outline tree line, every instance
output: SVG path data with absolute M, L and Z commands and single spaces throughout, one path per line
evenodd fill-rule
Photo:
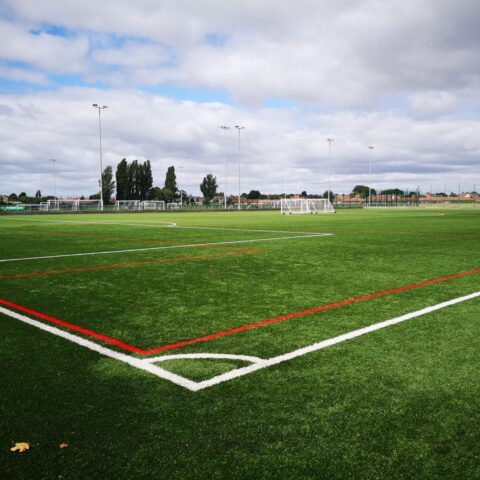
M 193 198 L 183 190 L 178 189 L 175 170 L 175 166 L 168 166 L 163 187 L 154 186 L 151 164 L 149 159 L 142 163 L 137 160 L 129 162 L 124 158 L 118 163 L 114 176 L 112 166 L 107 166 L 102 173 L 102 190 L 104 202 L 108 202 L 115 194 L 116 200 L 159 200 L 167 202 L 172 202 L 180 200 L 186 203 L 193 202 Z M 210 203 L 217 194 L 218 186 L 216 182 L 216 177 L 211 174 L 207 174 L 200 185 L 200 189 L 204 197 L 205 203 Z M 100 193 L 91 196 L 92 199 L 100 197 Z

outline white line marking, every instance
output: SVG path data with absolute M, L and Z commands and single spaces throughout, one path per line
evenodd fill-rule
M 207 230 L 211 230 L 230 231 L 235 232 L 239 231 L 248 232 L 271 233 L 284 233 L 297 234 L 301 234 L 312 235 L 310 234 L 322 235 L 323 232 L 299 231 L 281 230 L 267 230 L 253 229 L 235 228 L 213 227 L 183 226 L 175 225 L 175 229 L 188 229 Z
M 62 338 L 103 355 L 128 364 L 138 369 L 146 371 L 156 376 L 170 381 L 192 391 L 196 391 L 196 383 L 188 379 L 163 369 L 157 366 L 143 360 L 111 350 L 89 340 L 40 322 L 0 306 L 0 312 L 15 319 Z
M 359 337 L 377 330 L 385 328 L 441 309 L 456 304 L 478 297 L 480 297 L 480 291 L 457 298 L 407 314 L 362 328 L 310 345 L 288 353 L 267 359 L 259 363 L 233 370 L 201 382 L 197 382 L 195 387 L 196 391 L 249 374 L 255 371 L 275 365 L 307 354 L 316 351 Z
M 407 218 L 428 217 L 445 216 L 445 213 L 429 214 L 418 214 L 410 215 L 380 214 L 380 213 L 377 215 L 370 216 L 368 215 L 360 215 L 356 218 L 363 219 L 380 219 L 388 217 L 392 218 L 396 218 L 400 219 Z M 354 219 L 356 217 L 349 217 Z
M 252 363 L 259 363 L 265 361 L 260 358 L 255 356 L 241 355 L 227 354 L 211 353 L 195 353 L 191 354 L 184 354 L 164 355 L 150 358 L 143 360 L 150 363 L 181 359 L 218 359 L 237 360 L 244 361 Z
M 0 259 L 0 263 L 36 260 L 51 259 L 70 257 L 90 256 L 111 254 L 126 253 L 131 253 L 162 250 L 167 249 L 188 248 L 223 245 L 247 243 L 251 243 L 282 240 L 308 238 L 328 236 L 333 235 L 329 233 L 315 233 L 315 234 L 270 238 L 265 238 L 216 242 L 178 245 L 171 245 L 155 247 L 149 247 L 133 249 L 113 250 L 94 252 L 73 253 L 44 256 Z
M 149 226 L 154 227 L 158 226 L 164 228 L 173 227 L 177 226 L 175 222 L 159 222 L 147 224 L 139 223 L 107 222 L 76 221 L 74 220 L 50 219 L 36 218 L 27 218 L 11 217 L 2 217 L 7 220 L 28 221 L 38 222 L 55 223 L 85 224 L 88 225 L 109 225 L 132 226 Z
M 102 222 L 80 221 L 56 219 L 21 218 L 15 217 L 4 217 L 8 220 L 26 221 L 55 223 L 68 223 L 82 225 L 82 224 L 91 225 L 139 226 L 150 227 L 156 227 L 158 226 L 166 228 L 188 229 L 203 230 L 215 230 L 236 232 L 241 231 L 245 232 L 272 233 L 310 234 L 322 234 L 322 232 L 301 231 L 281 230 L 270 230 L 256 229 L 234 228 L 216 227 L 196 226 L 180 226 L 173 222 L 153 222 L 143 223 L 137 222 L 133 223 L 113 222 Z
M 480 290 L 471 294 L 440 303 L 420 310 L 362 328 L 298 349 L 294 351 L 264 360 L 253 356 L 257 361 L 251 365 L 233 370 L 204 381 L 196 382 L 163 369 L 151 363 L 151 359 L 141 359 L 113 351 L 88 340 L 35 320 L 0 306 L 0 312 L 8 316 L 45 331 L 58 336 L 103 355 L 128 364 L 134 367 L 148 372 L 160 378 L 170 381 L 191 391 L 198 391 L 254 372 L 328 347 L 405 321 L 414 318 L 475 298 L 480 297 Z M 164 356 L 163 358 L 174 357 L 174 356 Z

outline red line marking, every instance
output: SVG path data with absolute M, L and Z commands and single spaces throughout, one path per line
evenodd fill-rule
M 468 271 L 409 285 L 357 297 L 329 304 L 298 312 L 288 314 L 246 325 L 189 340 L 179 342 L 153 349 L 147 350 L 146 354 L 151 354 L 160 352 L 214 339 L 224 336 L 229 335 L 259 327 L 293 318 L 313 314 L 322 311 L 354 303 L 379 297 L 428 285 L 442 282 L 464 276 L 480 273 L 480 269 L 477 269 Z
M 219 253 L 204 255 L 200 255 L 188 257 L 179 257 L 168 259 L 161 259 L 149 261 L 124 263 L 86 267 L 80 267 L 68 269 L 61 269 L 48 271 L 36 272 L 8 275 L 0 275 L 0 279 L 10 279 L 30 277 L 36 277 L 40 276 L 78 272 L 89 271 L 104 269 L 111 269 L 123 267 L 132 267 L 142 265 L 148 265 L 160 263 L 170 263 L 180 261 L 186 261 L 204 259 L 216 257 L 222 257 L 243 255 L 261 252 L 261 250 L 250 248 L 243 248 L 242 251 L 237 251 L 229 253 Z
M 480 273 L 480 268 L 455 274 L 383 291 L 357 297 L 329 304 L 306 310 L 288 314 L 227 330 L 196 338 L 171 344 L 148 350 L 143 349 L 126 344 L 118 340 L 84 328 L 71 324 L 28 308 L 17 305 L 4 299 L 0 299 L 0 303 L 6 306 L 23 312 L 46 321 L 60 325 L 64 327 L 84 334 L 114 345 L 125 350 L 142 355 L 148 355 L 218 338 L 224 336 L 229 335 L 289 319 L 312 314 L 322 311 L 354 303 L 421 287 L 479 273 Z
M 28 314 L 35 317 L 61 326 L 88 336 L 93 337 L 121 348 L 128 351 L 144 355 L 146 351 L 127 344 L 118 340 L 93 331 L 78 326 L 41 313 L 36 311 L 13 303 L 3 299 L 0 299 L 0 304 L 4 305 L 11 308 Z

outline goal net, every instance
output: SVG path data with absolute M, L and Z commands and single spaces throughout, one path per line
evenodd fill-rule
M 165 210 L 165 202 L 163 201 L 143 201 L 142 204 L 142 209 L 145 211 L 152 211 Z
M 78 200 L 78 210 L 83 211 L 102 211 L 103 209 L 103 205 L 102 200 Z
M 306 214 L 329 213 L 334 213 L 335 211 L 331 203 L 328 199 L 318 198 L 314 198 L 310 199 L 281 199 L 281 214 Z
M 114 206 L 114 210 L 124 210 L 135 211 L 140 210 L 140 200 L 117 200 Z
M 78 200 L 72 199 L 49 199 L 43 206 L 43 211 L 78 211 Z

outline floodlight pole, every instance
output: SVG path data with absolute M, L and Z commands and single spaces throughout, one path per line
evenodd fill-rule
M 235 127 L 238 131 L 238 210 L 242 209 L 241 208 L 241 165 L 240 161 L 241 157 L 241 130 L 245 128 L 246 127 L 236 125 Z
M 327 138 L 327 139 L 329 146 L 329 157 L 328 176 L 328 185 L 327 196 L 329 203 L 330 201 L 330 186 L 331 166 L 331 143 L 335 140 L 331 138 Z
M 103 212 L 104 207 L 103 196 L 103 170 L 102 147 L 102 138 L 101 115 L 101 111 L 109 107 L 105 105 L 101 106 L 97 104 L 93 104 L 92 107 L 97 109 L 98 110 L 99 118 L 99 144 L 100 166 L 100 193 L 101 207 Z
M 56 159 L 49 159 L 50 162 L 52 162 L 53 174 L 54 193 L 54 197 L 55 201 L 57 199 L 56 186 L 56 170 L 55 165 L 57 161 Z
M 231 129 L 231 127 L 222 125 L 218 127 L 223 130 L 224 150 L 224 209 L 227 210 L 227 154 L 226 135 L 226 131 L 230 129 Z
M 374 146 L 369 146 L 368 148 L 370 149 L 369 162 L 369 205 L 371 208 L 371 191 L 372 171 L 372 158 Z

